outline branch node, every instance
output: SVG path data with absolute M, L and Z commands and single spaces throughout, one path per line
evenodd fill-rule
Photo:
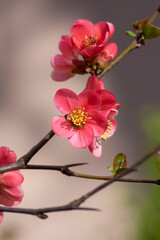
M 36 213 L 36 216 L 39 218 L 43 219 L 47 219 L 48 217 L 46 214 L 42 213 Z
M 66 167 L 62 167 L 61 170 L 62 173 L 68 176 L 73 176 L 73 172 L 69 169 Z
M 160 185 L 160 179 L 157 179 L 156 182 L 157 185 Z

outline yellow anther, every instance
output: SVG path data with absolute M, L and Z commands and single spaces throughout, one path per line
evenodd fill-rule
M 111 131 L 112 122 L 108 121 L 108 125 L 107 129 L 100 137 L 100 139 L 105 140 L 107 140 L 110 136 L 112 134 Z
M 88 46 L 92 45 L 96 45 L 96 44 L 98 40 L 97 36 L 96 38 L 92 33 L 90 36 L 85 35 L 85 37 L 82 41 L 82 49 Z
M 77 109 L 72 111 L 71 113 L 67 115 L 67 120 L 72 122 L 73 126 L 78 127 L 84 127 L 84 126 L 86 122 L 86 120 L 91 119 L 91 115 L 84 111 L 86 109 L 83 107 L 78 107 Z

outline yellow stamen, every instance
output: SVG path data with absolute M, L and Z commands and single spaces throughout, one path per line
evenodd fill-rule
M 108 121 L 108 125 L 107 129 L 100 137 L 100 139 L 105 140 L 107 140 L 110 136 L 112 134 L 111 131 L 112 122 L 110 121 Z
M 84 111 L 86 109 L 83 107 L 78 107 L 77 109 L 72 111 L 71 113 L 67 115 L 66 119 L 69 121 L 71 121 L 74 127 L 84 127 L 84 126 L 86 122 L 86 120 L 91 119 L 91 115 Z
M 92 34 L 89 36 L 86 35 L 82 42 L 82 49 L 88 46 L 92 45 L 96 45 L 96 44 L 98 40 L 99 39 Z

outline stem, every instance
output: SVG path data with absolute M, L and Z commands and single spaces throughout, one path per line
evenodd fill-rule
M 117 175 L 107 182 L 104 183 L 95 188 L 91 191 L 81 197 L 82 198 L 77 199 L 77 202 L 80 204 L 87 200 L 89 198 L 93 195 L 105 188 L 114 182 L 118 180 L 128 174 L 134 171 L 142 164 L 155 154 L 156 152 L 160 150 L 160 144 L 150 152 L 147 154 L 142 158 L 130 167 L 130 168 L 118 175 Z
M 34 155 L 49 141 L 55 134 L 52 130 L 42 139 L 34 146 L 33 146 L 29 152 L 17 160 L 17 162 L 3 166 L 0 167 L 0 174 L 8 171 L 16 170 L 24 168 Z
M 72 167 L 85 165 L 87 163 L 77 163 L 75 164 L 63 165 L 59 166 L 47 165 L 30 165 L 32 164 L 27 165 L 25 169 L 36 170 L 48 170 L 59 171 L 63 174 L 68 175 L 66 176 L 71 176 L 76 177 L 88 179 L 99 180 L 109 180 L 114 179 L 114 176 L 99 176 L 84 174 L 78 173 L 71 170 L 68 168 Z M 133 179 L 125 178 L 121 178 L 117 180 L 114 181 L 125 182 L 142 183 L 150 183 L 160 185 L 160 179 L 153 180 L 143 179 Z
M 155 13 L 153 15 L 149 20 L 147 23 L 151 24 L 159 14 L 160 12 L 160 6 L 159 6 Z
M 118 63 L 119 63 L 122 58 L 123 58 L 130 52 L 134 49 L 138 48 L 142 46 L 142 44 L 138 45 L 137 44 L 137 40 L 139 37 L 138 33 L 136 39 L 134 39 L 130 45 L 116 58 L 113 62 L 104 69 L 102 73 L 98 75 L 99 80 L 102 76 L 103 76 L 112 68 Z M 152 16 L 147 23 L 151 24 L 159 14 L 160 12 L 160 6 L 159 6 L 155 13 Z
M 118 63 L 119 63 L 122 58 L 123 58 L 130 52 L 134 49 L 137 48 L 137 40 L 135 39 L 120 55 L 109 65 L 106 67 L 102 73 L 98 75 L 99 80 L 102 76 L 103 76 L 112 68 Z
M 100 185 L 89 192 L 85 194 L 79 198 L 65 205 L 61 206 L 48 208 L 38 209 L 17 208 L 1 207 L 0 205 L 0 211 L 4 212 L 8 212 L 21 213 L 33 215 L 38 217 L 42 219 L 46 219 L 47 217 L 48 216 L 44 213 L 51 212 L 56 212 L 70 210 L 98 210 L 94 208 L 80 207 L 79 207 L 82 203 L 92 196 L 98 192 L 124 176 L 135 170 L 139 166 L 149 159 L 151 157 L 158 151 L 160 150 L 160 145 L 159 145 L 134 164 L 131 167 L 131 168 L 120 174 L 116 176 L 111 179 L 106 183 L 106 182 Z M 73 164 L 69 165 L 71 166 L 75 165 Z
M 150 183 L 160 185 L 160 179 L 155 180 L 141 179 L 133 179 L 125 178 L 121 178 L 114 181 L 125 182 L 140 183 Z M 88 175 L 79 173 L 75 173 L 74 177 L 75 175 L 75 177 L 84 178 L 98 180 L 111 180 L 115 178 L 112 176 L 100 176 Z
M 24 208 L 20 208 L 4 207 L 0 206 L 0 211 L 3 212 L 8 212 L 24 214 L 37 216 L 38 217 L 42 219 L 45 219 L 49 217 L 44 213 L 56 212 L 72 210 L 92 210 L 96 211 L 99 209 L 94 208 L 80 207 L 76 206 L 75 201 L 72 201 L 71 203 L 61 206 L 54 207 L 42 208 L 36 209 Z
M 25 161 L 25 164 L 27 164 L 34 155 L 48 142 L 55 134 L 55 133 L 51 130 L 43 139 L 34 146 L 32 148 L 27 154 L 23 156 Z

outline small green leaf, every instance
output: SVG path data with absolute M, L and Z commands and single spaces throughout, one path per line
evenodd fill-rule
M 158 151 L 157 154 L 157 165 L 159 172 L 160 170 L 160 151 Z
M 122 154 L 124 153 L 120 153 L 116 155 L 113 161 L 113 168 L 115 171 L 116 172 L 120 169 L 125 168 L 127 166 L 126 155 Z
M 144 25 L 147 24 L 148 20 L 149 19 L 141 19 L 143 20 L 139 20 L 133 23 L 132 25 L 135 30 L 141 31 Z
M 132 37 L 136 37 L 136 34 L 134 32 L 130 31 L 126 31 L 126 34 L 132 36 Z
M 147 24 L 143 26 L 142 30 L 144 35 L 144 39 L 152 39 L 158 37 L 160 34 L 160 28 L 159 28 L 155 26 L 150 24 Z
M 116 173 L 114 169 L 112 168 L 114 167 L 108 167 L 108 170 L 114 174 L 112 175 L 116 175 Z

